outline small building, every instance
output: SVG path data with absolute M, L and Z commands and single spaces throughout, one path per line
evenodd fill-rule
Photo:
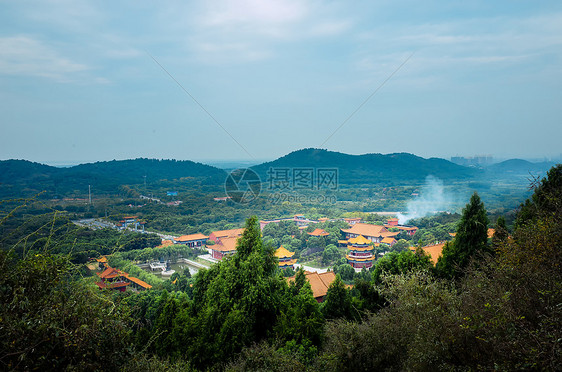
M 213 200 L 216 201 L 226 201 L 232 198 L 229 196 L 225 196 L 227 197 L 214 197 Z
M 393 228 L 400 230 L 398 231 L 401 232 L 405 232 L 410 236 L 412 236 L 417 232 L 418 228 L 414 226 L 410 226 L 400 225 L 397 218 L 392 218 L 387 221 L 387 223 L 383 226 L 388 229 Z
M 307 233 L 308 235 L 318 237 L 324 237 L 329 235 L 329 233 L 322 229 L 318 228 L 317 227 L 314 231 Z
M 388 225 L 389 227 L 393 227 L 398 226 L 398 220 L 399 222 L 398 218 L 391 218 L 387 220 L 387 224 L 384 226 Z
M 350 227 L 356 224 L 361 222 L 361 218 L 344 218 L 344 221 L 350 225 Z
M 352 238 L 348 240 L 348 253 L 346 256 L 347 261 L 352 267 L 357 268 L 369 268 L 373 266 L 374 257 L 374 247 L 372 241 L 368 239 L 361 235 L 357 236 L 359 237 Z
M 107 268 L 102 272 L 96 274 L 100 277 L 101 281 L 96 283 L 100 290 L 105 288 L 109 288 L 117 290 L 124 292 L 129 284 L 125 277 L 128 274 L 118 269 L 107 266 Z
M 272 223 L 280 223 L 281 221 L 281 219 L 278 219 L 274 220 L 260 220 L 260 231 L 263 231 L 264 227 L 269 224 Z
M 298 215 L 294 215 L 293 219 L 297 225 L 298 227 L 307 226 L 310 222 L 309 220 L 305 218 L 305 216 L 301 214 L 296 214 Z
M 215 245 L 209 246 L 213 258 L 221 261 L 224 257 L 231 256 L 236 252 L 236 247 L 238 236 L 231 236 L 229 237 L 224 237 L 219 240 Z
M 163 239 L 162 240 L 160 245 L 155 247 L 156 248 L 162 248 L 167 246 L 172 245 L 174 244 L 173 240 Z
M 184 235 L 173 239 L 174 244 L 179 244 L 186 245 L 189 247 L 194 248 L 203 247 L 208 239 L 210 237 L 199 233 L 196 234 L 186 235 Z
M 274 255 L 279 259 L 278 265 L 280 269 L 284 269 L 289 268 L 293 269 L 295 267 L 293 266 L 296 262 L 296 259 L 293 259 L 295 252 L 291 252 L 282 246 L 281 246 L 275 251 Z
M 381 240 L 381 244 L 386 244 L 391 247 L 398 241 L 393 237 L 386 237 Z
M 213 232 L 209 235 L 208 239 L 213 241 L 217 244 L 222 238 L 233 237 L 238 237 L 242 235 L 244 231 L 244 228 L 237 228 L 239 229 L 223 230 Z
M 99 263 L 98 264 L 99 269 L 105 269 L 108 265 L 108 260 L 106 256 L 104 255 L 100 258 L 99 258 L 95 260 Z

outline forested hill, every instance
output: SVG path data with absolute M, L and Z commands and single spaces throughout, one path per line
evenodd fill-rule
M 544 175 L 556 163 L 552 162 L 547 162 L 533 163 L 525 160 L 519 159 L 512 159 L 491 165 L 486 168 L 487 171 L 493 173 L 501 173 L 522 174 L 527 176 L 531 173 L 541 173 L 544 177 Z
M 457 180 L 471 178 L 479 174 L 479 170 L 464 167 L 439 158 L 426 159 L 408 153 L 352 155 L 320 149 L 309 148 L 293 152 L 274 161 L 261 164 L 252 168 L 258 172 L 263 180 L 267 179 L 267 171 L 271 168 L 337 168 L 340 184 L 366 184 L 371 183 L 388 185 L 397 184 L 408 184 L 421 182 L 429 175 L 444 179 L 453 179 Z
M 0 161 L 0 197 L 26 197 L 46 190 L 45 196 L 49 197 L 66 196 L 73 193 L 84 195 L 90 184 L 98 193 L 116 193 L 121 185 L 144 184 L 145 176 L 148 184 L 163 180 L 176 180 L 185 179 L 187 183 L 196 181 L 203 184 L 221 185 L 224 181 L 226 174 L 223 170 L 210 166 L 190 161 L 163 160 L 139 158 L 132 160 L 117 160 L 84 164 L 66 168 L 59 168 L 23 160 L 12 160 Z

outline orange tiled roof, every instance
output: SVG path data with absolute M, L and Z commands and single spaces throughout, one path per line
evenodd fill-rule
M 322 297 L 326 295 L 329 287 L 330 282 L 326 285 L 327 280 L 323 280 L 317 272 L 315 272 L 306 274 L 306 277 L 311 286 L 314 298 Z
M 216 251 L 223 252 L 228 252 L 235 251 L 236 249 L 236 244 L 238 237 L 234 236 L 229 236 L 231 237 L 225 237 L 220 240 L 217 244 L 210 246 L 211 249 Z
M 236 236 L 240 236 L 244 232 L 244 228 L 239 228 L 237 229 L 223 230 L 211 232 L 217 238 L 229 237 Z
M 378 237 L 382 236 L 383 237 L 392 235 L 394 233 L 389 233 L 387 229 L 383 226 L 369 224 L 361 223 L 357 223 L 349 229 L 341 229 L 345 233 L 349 233 L 353 234 L 362 235 L 366 237 Z
M 492 238 L 495 232 L 495 229 L 493 228 L 488 228 L 487 232 L 487 236 L 488 238 Z
M 97 273 L 98 276 L 103 279 L 109 279 L 121 276 L 124 276 L 128 274 L 118 269 L 107 266 L 107 268 L 101 273 Z
M 134 277 L 127 275 L 126 274 L 126 278 L 131 281 L 147 289 L 153 288 L 152 287 L 152 286 L 145 282 L 135 277 Z
M 295 252 L 291 252 L 282 246 L 281 246 L 275 251 L 274 255 L 278 258 L 284 258 L 291 257 L 293 256 Z
M 422 248 L 423 251 L 430 256 L 431 260 L 431 261 L 434 265 L 437 263 L 438 259 L 442 254 L 442 251 L 446 243 L 441 243 L 437 244 L 423 247 Z M 410 251 L 411 250 L 415 252 L 416 248 L 417 247 L 410 247 Z
M 335 280 L 336 276 L 334 272 L 329 272 L 321 273 L 305 271 L 304 273 L 307 280 L 310 283 L 314 298 L 317 299 L 324 297 L 327 293 L 329 287 L 331 283 Z M 290 282 L 295 280 L 294 276 L 286 279 Z
M 184 235 L 179 237 L 173 240 L 180 242 L 186 242 L 196 240 L 208 239 L 209 237 L 200 233 L 195 233 L 197 234 Z
M 327 236 L 330 234 L 323 229 L 317 228 L 312 232 L 307 233 L 312 236 Z
M 387 244 L 389 245 L 396 241 L 396 239 L 392 237 L 386 237 L 381 240 L 381 243 Z
M 108 261 L 106 256 L 102 256 L 101 258 L 96 259 L 96 261 L 100 263 L 104 263 L 108 262 Z

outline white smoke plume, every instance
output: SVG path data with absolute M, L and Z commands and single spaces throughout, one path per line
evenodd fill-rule
M 407 213 L 403 214 L 399 213 L 397 216 L 401 225 L 405 224 L 412 219 L 424 217 L 431 214 L 449 209 L 453 203 L 452 196 L 445 191 L 442 180 L 430 175 L 426 177 L 425 183 L 420 191 L 419 196 L 409 201 L 407 205 Z

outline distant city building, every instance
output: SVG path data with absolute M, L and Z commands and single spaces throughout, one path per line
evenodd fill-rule
M 478 167 L 485 166 L 492 164 L 494 160 L 492 155 L 476 155 L 473 157 L 465 157 L 457 156 L 451 157 L 451 162 L 459 165 L 466 166 Z

